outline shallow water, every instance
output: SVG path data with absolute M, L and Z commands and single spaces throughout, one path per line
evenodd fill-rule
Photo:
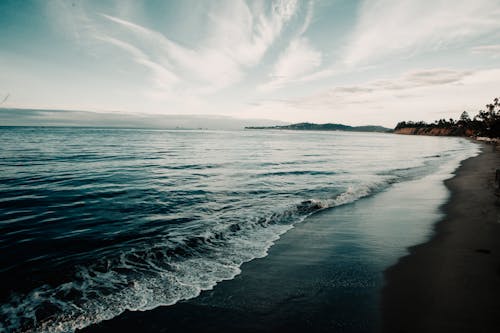
M 0 290 L 0 329 L 24 331 L 69 331 L 116 316 L 126 309 L 144 310 L 198 296 L 201 290 L 210 289 L 219 281 L 232 278 L 239 273 L 241 264 L 254 258 L 265 256 L 270 246 L 285 232 L 309 215 L 321 210 L 349 203 L 390 188 L 393 184 L 432 176 L 445 166 L 452 171 L 460 161 L 475 154 L 478 147 L 464 139 L 402 136 L 384 134 L 331 132 L 258 131 L 177 131 L 65 128 L 0 128 L 0 251 L 4 254 L 0 258 L 0 280 L 5 281 Z

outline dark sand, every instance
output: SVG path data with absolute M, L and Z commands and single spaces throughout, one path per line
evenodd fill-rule
M 381 303 L 384 309 L 383 316 L 386 330 L 417 332 L 454 332 L 459 331 L 478 332 L 480 328 L 499 327 L 500 245 L 496 198 L 493 193 L 494 170 L 499 160 L 497 154 L 490 152 L 491 146 L 486 146 L 488 150 L 480 156 L 466 161 L 457 174 L 447 185 L 452 192 L 451 201 L 445 207 L 448 217 L 437 225 L 437 234 L 430 243 L 413 248 L 411 256 L 405 258 L 396 266 L 387 271 L 388 286 L 384 290 L 383 302 L 380 297 L 384 281 L 384 271 L 406 253 L 408 245 L 423 243 L 433 234 L 432 224 L 445 217 L 439 207 L 448 196 L 445 186 L 432 178 L 395 184 L 389 190 L 351 204 L 324 211 L 310 217 L 285 234 L 270 250 L 267 257 L 244 264 L 240 275 L 231 280 L 221 282 L 212 290 L 202 292 L 197 298 L 143 312 L 126 312 L 116 318 L 85 328 L 84 332 L 346 332 L 356 333 L 381 331 Z
M 399 263 L 386 271 L 387 284 L 383 291 L 383 299 L 382 303 L 384 331 L 389 332 L 500 332 L 500 211 L 499 200 L 495 194 L 495 169 L 500 167 L 500 157 L 494 146 L 485 145 L 481 155 L 465 161 L 457 171 L 456 176 L 445 183 L 451 192 L 450 201 L 444 206 L 445 218 L 436 225 L 434 237 L 428 242 L 410 249 L 411 254 L 401 259 Z
M 170 306 L 161 307 L 145 312 L 126 312 L 118 317 L 87 328 L 83 332 L 267 332 L 372 332 L 375 325 L 379 325 L 378 306 L 378 294 L 382 279 L 375 281 L 373 275 L 366 267 L 367 258 L 352 258 L 352 247 L 359 246 L 359 239 L 333 243 L 328 239 L 337 233 L 349 232 L 350 217 L 353 207 L 345 206 L 338 210 L 336 217 L 346 222 L 332 223 L 332 211 L 326 211 L 315 215 L 288 232 L 271 248 L 268 257 L 256 259 L 243 265 L 241 274 L 231 280 L 221 282 L 212 290 L 204 291 L 199 297 Z M 352 231 L 356 233 L 354 225 Z
M 377 332 L 380 327 L 380 292 L 384 282 L 383 271 L 407 253 L 407 246 L 425 241 L 432 232 L 432 224 L 443 217 L 439 207 L 448 196 L 445 186 L 432 178 L 395 184 L 388 190 L 351 204 L 323 211 L 310 217 L 285 234 L 270 250 L 267 257 L 254 260 L 242 266 L 242 273 L 232 280 L 221 282 L 212 290 L 202 292 L 199 297 L 170 306 L 165 306 L 144 312 L 127 312 L 113 319 L 87 328 L 85 332 L 295 332 Z

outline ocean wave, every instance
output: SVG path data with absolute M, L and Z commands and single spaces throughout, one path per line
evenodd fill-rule
M 147 310 L 163 305 L 169 305 L 198 296 L 201 291 L 213 288 L 218 282 L 233 278 L 240 273 L 240 265 L 253 259 L 266 256 L 268 250 L 281 235 L 308 216 L 322 210 L 353 202 L 382 188 L 385 184 L 372 184 L 361 186 L 352 186 L 346 191 L 329 199 L 307 199 L 267 215 L 254 217 L 243 223 L 234 223 L 223 225 L 216 224 L 211 230 L 204 230 L 185 238 L 168 235 L 154 244 L 145 243 L 123 252 L 114 258 L 101 259 L 90 265 L 78 267 L 69 281 L 60 284 L 56 286 L 44 285 L 24 295 L 12 295 L 9 301 L 0 307 L 0 329 L 17 332 L 72 332 L 77 329 L 117 316 L 126 310 Z
M 323 176 L 329 176 L 338 174 L 338 172 L 332 171 L 328 171 L 308 170 L 294 170 L 290 171 L 278 171 L 262 173 L 256 174 L 257 177 L 262 177 L 283 176 L 298 176 L 302 175 Z
M 242 263 L 267 255 L 267 251 L 281 235 L 308 216 L 322 210 L 353 202 L 388 188 L 391 184 L 424 176 L 449 160 L 454 160 L 467 153 L 470 143 L 456 139 L 434 141 L 436 145 L 419 145 L 423 138 L 375 136 L 367 140 L 365 135 L 330 133 L 281 133 L 276 137 L 256 132 L 241 137 L 224 133 L 209 137 L 202 132 L 190 132 L 179 138 L 179 132 L 135 130 L 106 132 L 83 129 L 32 130 L 28 128 L 0 131 L 3 141 L 0 181 L 0 250 L 10 254 L 0 258 L 4 288 L 0 289 L 0 331 L 25 332 L 69 332 L 116 316 L 126 310 L 145 310 L 191 298 L 223 281 L 239 274 Z

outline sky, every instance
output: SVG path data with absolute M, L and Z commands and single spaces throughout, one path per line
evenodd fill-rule
M 400 120 L 418 120 L 431 121 L 442 118 L 457 118 L 464 109 L 473 114 L 500 94 L 500 0 L 387 0 L 237 1 L 155 1 L 126 0 L 108 1 L 34 1 L 0 0 L 0 108 L 73 110 L 148 116 L 197 115 L 266 119 L 288 122 L 342 123 L 352 125 L 374 124 L 392 127 Z

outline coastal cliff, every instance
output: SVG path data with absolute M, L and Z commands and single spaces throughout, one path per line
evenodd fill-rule
M 397 124 L 393 132 L 397 134 L 416 135 L 445 136 L 483 137 L 490 138 L 500 138 L 500 98 L 494 98 L 493 102 L 486 105 L 486 110 L 480 110 L 472 119 L 467 111 L 462 112 L 458 120 L 451 119 L 441 119 L 437 120 L 432 123 L 427 123 L 423 121 L 402 121 Z
M 465 136 L 469 137 L 474 135 L 474 133 L 471 129 L 461 128 L 462 127 L 456 128 L 449 128 L 427 127 L 406 127 L 402 128 L 398 128 L 393 131 L 397 134 L 414 135 L 419 135 L 442 136 Z

